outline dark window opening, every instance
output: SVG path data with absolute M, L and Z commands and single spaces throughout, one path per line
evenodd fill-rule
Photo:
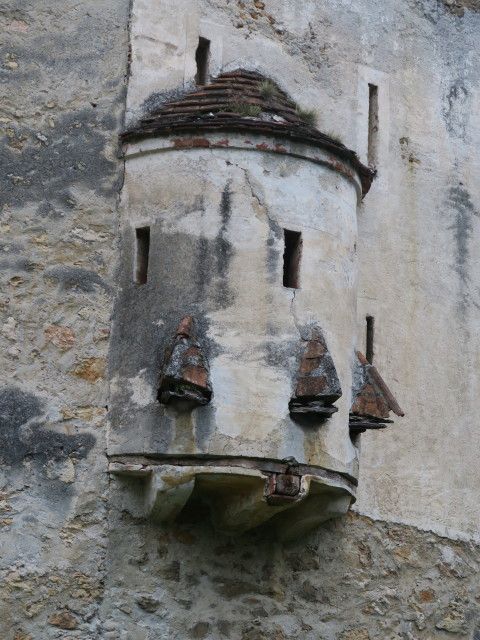
M 283 257 L 284 261 L 283 266 L 283 286 L 290 288 L 299 288 L 299 277 L 302 248 L 302 240 L 301 233 L 284 229 L 284 237 L 285 247 Z
M 373 364 L 374 350 L 374 316 L 366 316 L 366 360 L 371 364 Z
M 135 280 L 136 284 L 142 285 L 147 282 L 148 265 L 149 259 L 150 235 L 150 227 L 136 228 L 136 243 L 135 266 Z
M 377 85 L 369 84 L 369 102 L 368 125 L 368 151 L 367 156 L 369 164 L 376 166 L 378 162 L 378 142 L 379 120 L 378 89 Z
M 195 82 L 197 86 L 206 84 L 208 80 L 208 69 L 210 46 L 210 40 L 200 37 L 199 40 L 198 46 L 196 50 L 195 56 L 197 71 L 195 78 Z

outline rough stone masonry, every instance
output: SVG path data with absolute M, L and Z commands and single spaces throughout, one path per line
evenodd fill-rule
M 192 0 L 161 4 L 162 36 L 137 33 L 139 13 L 155 15 L 153 2 L 134 2 L 21 0 L 0 3 L 0 125 L 1 339 L 0 446 L 0 638 L 7 640 L 152 640 L 157 638 L 231 640 L 480 640 L 477 437 L 478 299 L 478 155 L 478 45 L 479 21 L 477 2 L 425 0 L 301 2 Z M 307 536 L 286 545 L 272 540 L 267 526 L 236 538 L 215 532 L 198 504 L 172 526 L 154 524 L 125 511 L 132 494 L 107 474 L 106 439 L 109 390 L 106 382 L 110 332 L 119 271 L 118 206 L 123 180 L 123 161 L 117 136 L 125 129 L 124 112 L 132 119 L 162 101 L 167 93 L 193 81 L 198 32 L 175 24 L 175 20 L 198 21 L 212 40 L 212 68 L 259 65 L 308 106 L 318 107 L 324 129 L 334 129 L 362 153 L 360 77 L 380 84 L 389 76 L 391 120 L 380 110 L 380 125 L 389 131 L 380 152 L 379 177 L 359 215 L 360 288 L 365 292 L 358 304 L 359 336 L 367 312 L 376 315 L 376 361 L 396 387 L 407 418 L 396 430 L 363 436 L 359 500 L 347 517 L 328 522 Z M 133 50 L 136 36 L 150 47 L 142 60 L 133 60 L 131 103 L 126 105 L 129 64 L 129 32 Z M 223 31 L 223 54 L 214 35 Z M 378 70 L 375 82 L 364 68 Z

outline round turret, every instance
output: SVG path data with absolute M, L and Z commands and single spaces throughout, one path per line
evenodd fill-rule
M 348 428 L 354 362 L 356 303 L 356 207 L 374 176 L 347 147 L 319 132 L 312 124 L 313 113 L 301 110 L 272 82 L 256 74 L 240 71 L 224 74 L 208 85 L 148 116 L 123 136 L 126 146 L 126 175 L 122 198 L 122 287 L 116 305 L 111 364 L 113 396 L 110 443 L 113 472 L 149 476 L 148 509 L 160 519 L 171 519 L 194 496 L 210 504 L 214 521 L 221 530 L 245 530 L 272 518 L 285 538 L 347 510 L 356 490 L 357 456 Z

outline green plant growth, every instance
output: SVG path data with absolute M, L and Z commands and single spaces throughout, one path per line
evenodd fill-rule
M 318 120 L 318 115 L 315 109 L 310 109 L 301 107 L 297 102 L 295 105 L 295 113 L 301 120 L 307 124 L 312 125 L 316 125 Z
M 261 81 L 257 84 L 257 88 L 260 94 L 263 98 L 268 99 L 273 97 L 278 94 L 279 90 L 276 84 L 271 80 L 268 79 Z
M 245 117 L 255 117 L 261 113 L 262 109 L 259 105 L 255 105 L 247 103 L 233 103 L 230 108 L 231 111 Z
M 335 132 L 331 130 L 326 130 L 328 131 L 323 131 L 324 135 L 326 136 L 335 142 L 339 144 L 343 144 L 343 143 L 340 136 Z

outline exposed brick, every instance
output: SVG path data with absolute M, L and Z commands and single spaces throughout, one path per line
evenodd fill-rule
M 192 147 L 194 142 L 190 139 L 176 139 L 172 142 L 174 142 L 174 147 L 178 147 L 182 148 L 183 147 Z
M 204 368 L 200 367 L 190 364 L 188 364 L 183 371 L 183 378 L 184 380 L 202 388 L 206 388 L 208 383 L 208 373 Z
M 314 334 L 311 339 L 308 343 L 306 352 L 305 357 L 308 358 L 316 358 L 325 355 L 325 349 L 323 345 L 319 342 L 317 337 Z
M 321 361 L 320 358 L 310 358 L 304 357 L 301 361 L 299 371 L 300 371 L 300 375 L 304 376 L 308 375 L 318 368 Z
M 193 317 L 184 317 L 181 321 L 176 333 L 177 333 L 177 336 L 190 337 L 192 332 L 193 326 Z
M 367 384 L 361 394 L 358 395 L 352 407 L 352 413 L 360 415 L 366 415 L 381 418 L 388 418 L 389 414 L 389 408 L 387 404 L 375 390 L 371 384 Z
M 289 474 L 276 474 L 275 489 L 275 493 L 282 495 L 293 496 L 298 494 L 300 489 L 300 483 L 301 479 L 300 476 L 297 476 Z

